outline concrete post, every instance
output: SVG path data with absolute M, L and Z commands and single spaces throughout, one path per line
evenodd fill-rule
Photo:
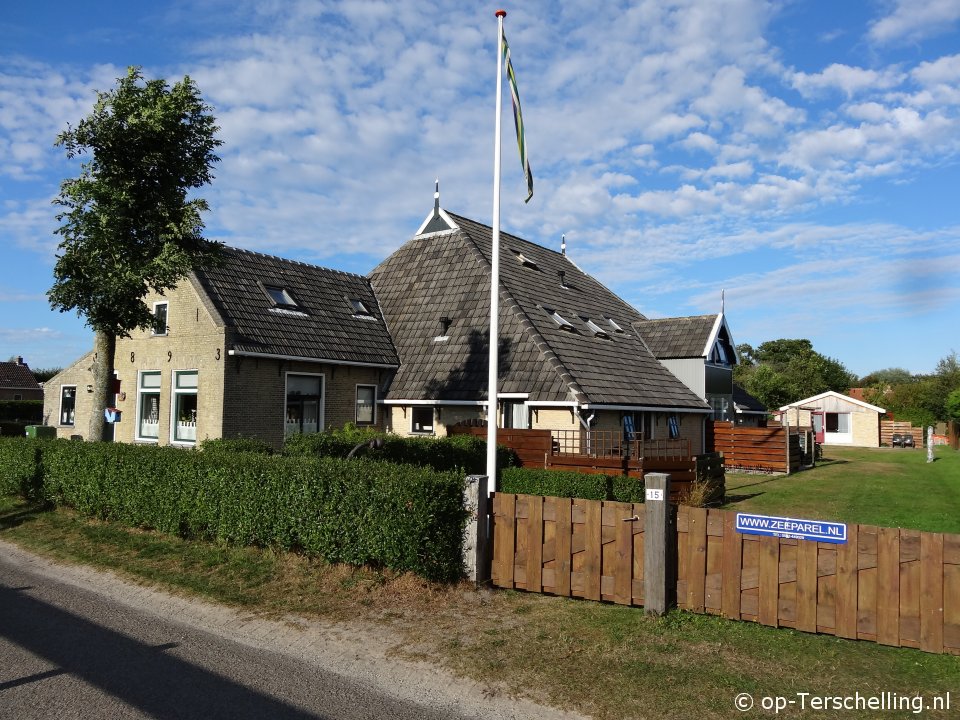
M 490 553 L 490 529 L 488 483 L 488 475 L 471 475 L 466 478 L 464 494 L 464 504 L 469 514 L 464 536 L 463 551 L 464 564 L 468 578 L 478 586 L 489 582 L 491 562 Z
M 650 614 L 661 615 L 666 612 L 669 595 L 670 564 L 672 541 L 671 532 L 669 496 L 670 492 L 670 475 L 662 473 L 644 473 L 645 491 L 644 562 L 644 583 L 645 611 Z
M 934 460 L 934 430 L 932 426 L 928 426 L 927 437 L 927 462 L 931 464 Z

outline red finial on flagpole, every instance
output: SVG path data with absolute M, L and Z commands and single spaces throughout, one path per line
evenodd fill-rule
M 506 11 L 501 9 L 496 11 L 495 14 L 496 17 L 505 17 L 507 13 L 506 12 Z

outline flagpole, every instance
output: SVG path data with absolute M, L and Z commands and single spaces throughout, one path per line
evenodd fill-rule
M 495 14 L 498 20 L 496 106 L 495 127 L 494 175 L 491 257 L 491 282 L 490 307 L 488 389 L 487 434 L 487 452 L 486 473 L 488 477 L 488 492 L 493 493 L 497 488 L 496 446 L 498 419 L 498 355 L 499 343 L 498 324 L 499 302 L 499 268 L 500 260 L 499 245 L 500 223 L 501 136 L 503 21 L 507 11 L 497 10 Z

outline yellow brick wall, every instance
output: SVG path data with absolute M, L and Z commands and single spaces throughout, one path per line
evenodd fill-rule
M 44 401 L 43 424 L 52 426 L 56 428 L 57 437 L 67 439 L 74 435 L 86 436 L 88 431 L 89 417 L 92 407 L 91 395 L 86 388 L 93 383 L 93 374 L 91 370 L 92 355 L 82 358 L 72 366 L 67 368 L 44 384 Z M 64 385 L 72 385 L 76 387 L 74 425 L 61 425 L 60 420 L 60 408 L 61 390 Z

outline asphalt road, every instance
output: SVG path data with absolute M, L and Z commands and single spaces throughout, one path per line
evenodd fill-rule
M 564 717 L 550 709 L 491 696 L 490 692 L 421 667 L 403 667 L 372 646 L 366 658 L 353 637 L 345 639 L 332 630 L 242 617 L 233 611 L 131 585 L 104 573 L 55 565 L 0 542 L 0 718 L 135 718 L 206 719 L 407 718 L 533 718 Z

